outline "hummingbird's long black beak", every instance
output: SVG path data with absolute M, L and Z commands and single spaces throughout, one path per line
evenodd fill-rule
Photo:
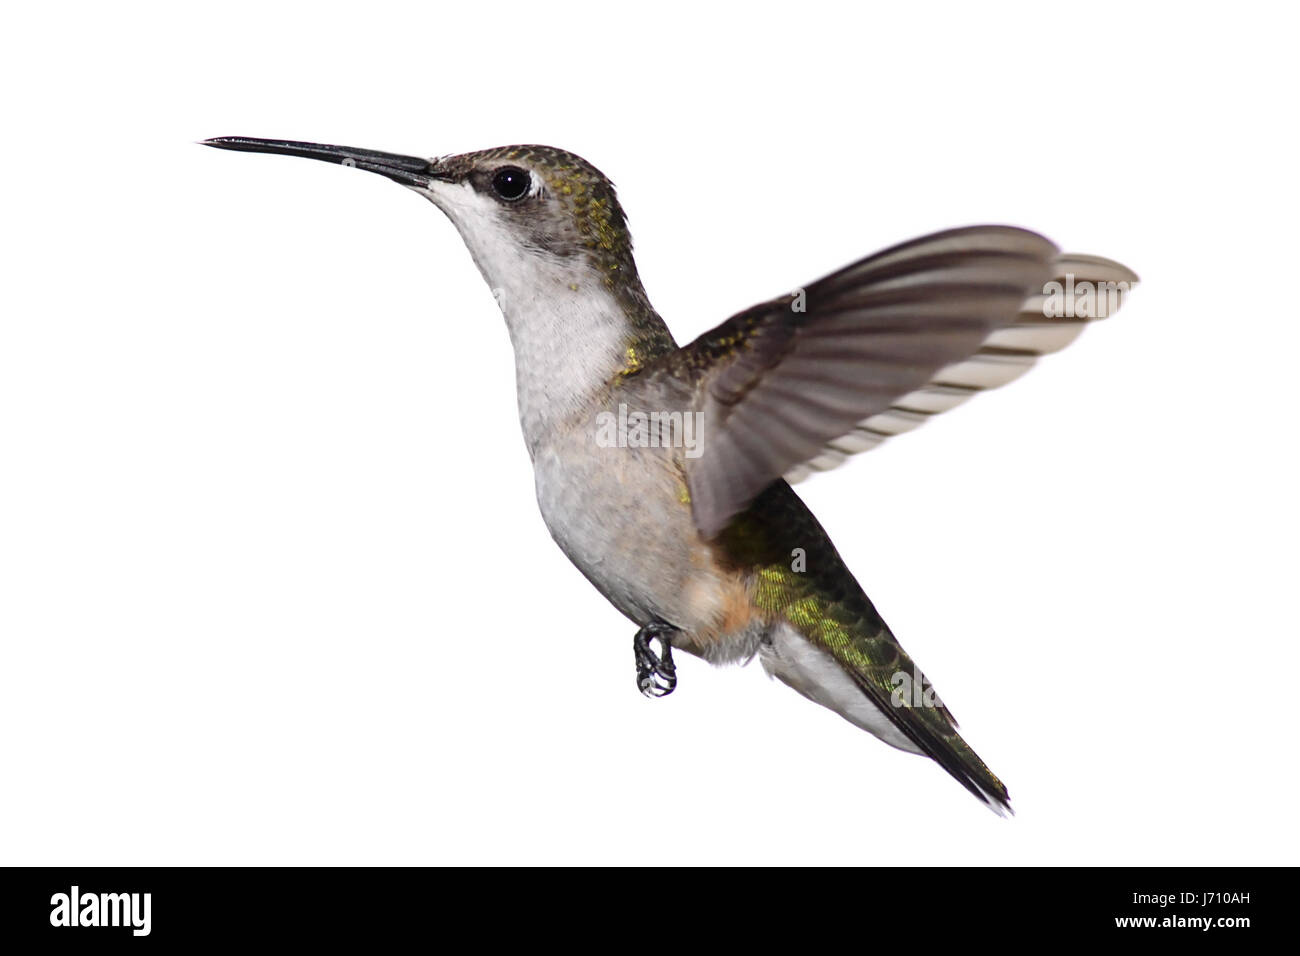
M 315 159 L 337 164 L 351 166 L 380 174 L 406 186 L 425 187 L 435 177 L 430 160 L 426 159 L 357 148 L 301 142 L 241 137 L 219 137 L 201 141 L 202 145 L 231 150 L 281 154 Z

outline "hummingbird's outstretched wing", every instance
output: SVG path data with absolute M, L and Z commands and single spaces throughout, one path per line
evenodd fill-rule
M 782 475 L 797 481 L 813 470 L 824 470 L 965 400 L 977 391 L 1005 384 L 1029 369 L 1038 355 L 1059 349 L 1074 338 L 1088 319 L 1106 315 L 1119 300 L 1092 293 L 1084 301 L 1082 289 L 1115 282 L 1125 290 L 1138 278 L 1120 264 L 1096 257 L 1060 255 L 1055 245 L 1036 233 L 1008 226 L 978 226 L 937 233 L 887 249 L 800 289 L 737 314 L 668 358 L 676 377 L 695 383 L 698 410 L 705 412 L 700 455 L 685 462 L 695 522 L 703 534 L 715 536 L 766 487 Z
M 1038 357 L 1061 350 L 1075 340 L 1088 322 L 1108 317 L 1122 305 L 1125 294 L 1138 284 L 1138 276 L 1126 267 L 1105 257 L 1066 253 L 1054 259 L 1054 275 L 1041 292 L 1023 301 L 1014 322 L 993 332 L 974 355 L 944 369 L 924 387 L 899 399 L 885 411 L 849 434 L 827 443 L 817 456 L 785 473 L 788 482 L 797 483 L 813 474 L 838 467 L 851 456 L 879 446 L 885 439 L 917 427 L 934 415 L 955 407 L 980 391 L 996 388 L 1020 377 L 1034 365 Z

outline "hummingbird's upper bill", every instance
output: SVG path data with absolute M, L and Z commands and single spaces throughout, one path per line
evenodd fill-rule
M 383 175 L 401 184 L 417 188 L 427 187 L 432 174 L 430 160 L 364 149 L 302 142 L 242 137 L 219 137 L 203 140 L 200 144 L 222 149 L 287 155 L 320 160 L 336 164 L 351 166 Z
M 1028 371 L 1039 357 L 1064 347 L 1089 323 L 1116 311 L 1138 277 L 1121 264 L 1098 256 L 1065 254 L 1037 232 L 998 224 L 951 229 L 896 245 L 737 314 L 680 348 L 638 280 L 627 223 L 611 182 L 585 159 L 551 146 L 511 146 L 431 159 L 309 143 L 230 137 L 204 141 L 213 147 L 314 158 L 376 172 L 425 196 L 452 220 L 497 300 L 514 346 L 519 413 L 544 521 L 563 551 L 609 601 L 640 627 L 633 641 L 639 689 L 651 696 L 670 692 L 676 683 L 672 646 L 718 663 L 759 658 L 770 675 L 897 748 L 928 755 L 992 810 L 1009 811 L 1008 790 L 959 735 L 955 721 L 879 614 L 790 483 L 832 467 Z M 692 452 L 675 442 L 694 424 Z M 641 432 L 627 433 L 633 416 L 641 416 Z

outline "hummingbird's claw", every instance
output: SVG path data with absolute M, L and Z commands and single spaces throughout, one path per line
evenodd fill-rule
M 663 622 L 652 622 L 639 629 L 634 637 L 634 652 L 636 660 L 638 689 L 646 696 L 652 698 L 664 697 L 673 692 L 676 686 L 677 678 L 671 652 L 671 634 L 677 629 Z M 649 644 L 657 638 L 662 649 L 657 655 Z

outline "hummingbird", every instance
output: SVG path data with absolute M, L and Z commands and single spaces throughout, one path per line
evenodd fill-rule
M 611 181 L 588 161 L 563 149 L 537 145 L 508 146 L 429 159 L 334 145 L 240 137 L 203 140 L 209 147 L 311 158 L 377 173 L 426 197 L 452 221 L 500 306 L 514 350 L 519 417 L 543 520 L 562 552 L 636 628 L 632 641 L 637 687 L 649 697 L 664 696 L 678 684 L 674 649 L 719 664 L 758 660 L 769 675 L 895 748 L 930 757 L 978 799 L 999 814 L 1011 813 L 1008 790 L 962 738 L 956 720 L 886 624 L 792 484 L 867 450 L 1029 370 L 1038 356 L 1064 348 L 1089 321 L 1112 313 L 1138 277 L 1116 261 L 1066 253 L 1038 233 L 1002 224 L 957 228 L 903 242 L 737 314 L 685 345 L 679 346 L 639 281 L 628 223 Z

